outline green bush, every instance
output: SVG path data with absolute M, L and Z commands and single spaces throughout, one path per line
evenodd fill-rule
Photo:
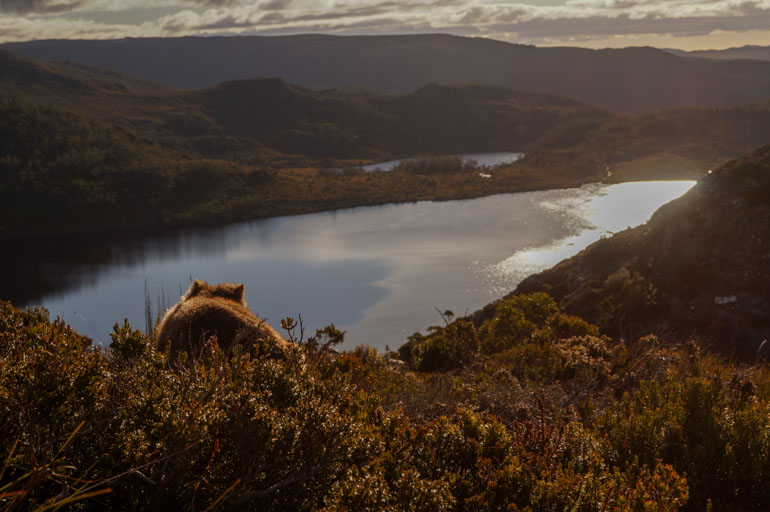
M 746 396 L 747 388 L 733 390 L 717 374 L 710 378 L 692 377 L 682 380 L 672 378 L 661 384 L 650 382 L 645 384 L 636 393 L 628 394 L 599 420 L 599 430 L 608 442 L 607 459 L 621 466 L 633 461 L 649 464 L 662 460 L 687 477 L 690 497 L 684 510 L 705 510 L 709 502 L 715 510 L 764 510 L 770 507 L 770 498 L 766 491 L 770 482 L 770 406 L 765 398 Z
M 494 318 L 484 323 L 480 329 L 482 351 L 488 354 L 497 353 L 518 344 L 530 341 L 539 328 L 544 327 L 549 317 L 557 313 L 558 309 L 555 300 L 545 293 L 536 293 L 534 294 L 517 296 L 503 301 L 497 306 Z
M 474 360 L 479 349 L 479 341 L 475 327 L 470 321 L 460 319 L 452 323 L 432 336 L 425 338 L 416 350 L 412 349 L 410 356 L 413 360 L 417 369 L 424 371 L 447 371 L 453 369 L 462 368 Z

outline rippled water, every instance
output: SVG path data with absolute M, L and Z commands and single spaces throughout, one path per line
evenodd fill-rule
M 161 235 L 107 240 L 93 237 L 57 243 L 54 250 L 46 243 L 2 244 L 2 265 L 19 271 L 0 277 L 0 297 L 21 305 L 42 304 L 83 333 L 108 344 L 111 325 L 127 316 L 134 328 L 144 328 L 145 284 L 154 303 L 163 296 L 172 304 L 187 287 L 192 276 L 214 283 L 223 281 L 244 282 L 250 308 L 276 325 L 282 317 L 301 315 L 308 332 L 333 322 L 347 332 L 346 347 L 364 343 L 382 349 L 399 347 L 409 334 L 442 321 L 435 309 L 451 309 L 458 314 L 472 311 L 512 290 L 526 276 L 573 254 L 604 235 L 645 222 L 656 208 L 688 191 L 694 181 L 628 183 L 616 185 L 588 185 L 581 188 L 499 195 L 463 201 L 423 202 L 362 208 L 241 223 L 215 229 L 182 231 Z

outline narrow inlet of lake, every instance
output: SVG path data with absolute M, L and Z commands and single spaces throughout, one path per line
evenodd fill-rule
M 436 308 L 464 315 L 511 291 L 523 278 L 574 254 L 600 237 L 644 223 L 659 206 L 685 193 L 693 184 L 692 180 L 588 185 L 579 188 L 498 195 L 470 200 L 411 203 L 360 208 L 240 223 L 214 229 L 180 231 L 161 235 L 110 239 L 91 237 L 57 242 L 55 250 L 28 242 L 2 245 L 2 265 L 18 270 L 0 278 L 0 297 L 19 306 L 42 305 L 97 342 L 109 344 L 112 326 L 126 317 L 134 328 L 144 329 L 146 296 L 156 309 L 159 303 L 174 304 L 194 277 L 212 282 L 245 282 L 248 303 L 252 310 L 277 327 L 284 316 L 302 317 L 308 335 L 331 322 L 346 332 L 345 349 L 364 343 L 382 350 L 400 346 L 411 333 L 442 323 Z
M 439 156 L 439 158 L 454 157 L 461 159 L 465 163 L 473 162 L 480 167 L 494 167 L 502 165 L 511 164 L 522 157 L 524 153 L 516 152 L 490 152 L 488 153 L 471 153 L 455 155 L 449 155 Z M 388 171 L 392 170 L 400 164 L 404 162 L 418 162 L 422 160 L 429 160 L 433 157 L 413 157 L 388 161 L 365 165 L 361 168 L 366 172 L 379 171 Z

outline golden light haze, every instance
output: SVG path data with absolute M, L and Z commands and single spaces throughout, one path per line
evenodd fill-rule
M 770 31 L 757 31 L 735 32 L 716 31 L 707 35 L 684 37 L 680 36 L 652 34 L 636 35 L 618 35 L 614 37 L 579 41 L 562 41 L 551 43 L 547 42 L 539 44 L 539 46 L 578 46 L 596 49 L 607 48 L 619 48 L 633 46 L 650 46 L 660 48 L 670 48 L 688 51 L 703 50 L 717 50 L 740 47 L 748 45 L 766 46 L 770 44 Z

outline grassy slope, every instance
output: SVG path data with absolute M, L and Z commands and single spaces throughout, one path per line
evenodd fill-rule
M 729 163 L 705 177 L 687 194 L 660 209 L 647 224 L 595 243 L 579 254 L 542 273 L 525 280 L 516 291 L 521 293 L 547 287 L 568 310 L 601 324 L 606 332 L 631 337 L 643 332 L 655 331 L 681 339 L 696 338 L 712 344 L 721 351 L 751 358 L 755 357 L 762 342 L 770 337 L 770 304 L 767 243 L 770 237 L 770 145 Z M 720 303 L 718 297 L 733 297 L 734 302 Z

